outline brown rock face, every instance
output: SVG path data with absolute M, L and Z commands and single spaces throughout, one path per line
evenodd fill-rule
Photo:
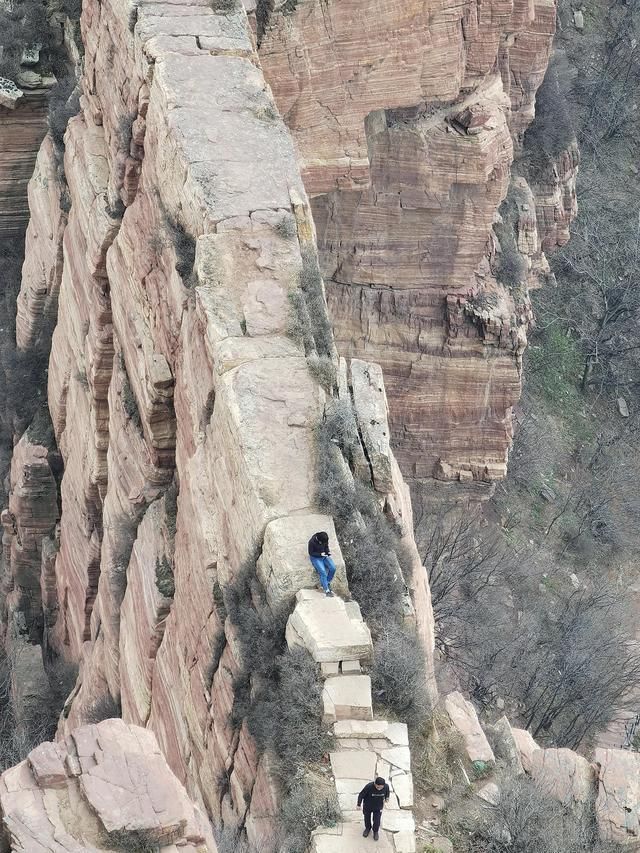
M 531 316 L 525 289 L 548 271 L 538 237 L 537 204 L 526 185 L 520 189 L 532 199 L 529 213 L 521 209 L 516 231 L 519 251 L 527 257 L 527 271 L 512 289 L 494 278 L 500 248 L 492 237 L 492 227 L 509 185 L 511 163 L 534 112 L 535 93 L 545 74 L 555 25 L 554 3 L 491 3 L 479 12 L 473 4 L 463 4 L 462 13 L 447 2 L 377 4 L 375 14 L 358 0 L 317 4 L 304 0 L 275 12 L 258 29 L 261 60 L 279 106 L 299 148 L 306 189 L 312 196 L 319 248 L 338 348 L 344 354 L 378 361 L 383 367 L 390 407 L 393 442 L 405 478 L 487 484 L 504 476 L 512 434 L 512 407 L 519 398 L 521 357 Z M 542 241 L 545 248 L 562 242 L 576 205 L 571 183 L 577 161 L 570 151 L 539 190 Z
M 474 89 L 497 64 L 511 94 L 515 112 L 523 112 L 517 131 L 523 130 L 533 116 L 534 93 L 545 73 L 555 25 L 555 4 L 493 1 L 480 11 L 471 1 L 459 4 L 446 0 L 397 2 L 385 0 L 376 4 L 375 14 L 363 0 L 330 1 L 320 4 L 307 0 L 299 0 L 292 10 L 282 9 L 271 14 L 260 42 L 260 58 L 284 119 L 292 130 L 301 155 L 304 182 L 311 195 L 367 184 L 369 175 L 368 123 L 375 120 L 375 111 L 457 100 L 461 89 Z
M 17 100 L 15 107 L 10 109 L 0 104 L 0 239 L 21 237 L 30 215 L 27 201 L 26 186 L 33 172 L 36 156 L 47 129 L 47 90 L 35 90 L 26 93 Z
M 399 463 L 406 477 L 417 478 L 459 479 L 464 470 L 476 480 L 491 480 L 504 474 L 511 435 L 510 411 L 520 392 L 518 356 L 524 346 L 520 332 L 523 322 L 509 293 L 492 281 L 486 268 L 482 277 L 473 275 L 484 257 L 494 215 L 507 190 L 512 152 L 500 79 L 494 77 L 486 88 L 469 100 L 479 124 L 469 133 L 453 129 L 452 122 L 464 109 L 406 122 L 389 123 L 369 139 L 371 153 L 371 188 L 360 192 L 335 193 L 314 200 L 314 212 L 328 296 L 339 349 L 351 356 L 365 355 L 383 364 Z M 470 299 L 478 289 L 493 292 L 494 299 L 485 316 L 474 310 Z
M 535 197 L 536 211 L 538 219 L 538 229 L 544 251 L 567 244 L 570 236 L 569 230 L 570 224 L 577 214 L 576 181 L 580 154 L 575 143 L 555 160 L 548 162 L 537 179 L 532 181 L 532 187 Z
M 42 640 L 43 620 L 51 616 L 46 589 L 42 590 L 42 579 L 46 576 L 47 550 L 45 543 L 55 547 L 55 530 L 59 515 L 57 486 L 53 471 L 60 466 L 57 454 L 39 443 L 34 433 L 27 431 L 14 449 L 11 465 L 9 507 L 2 512 L 4 564 L 7 570 L 3 580 L 4 605 L 3 628 L 13 628 L 12 633 L 29 631 L 31 642 L 38 643 Z

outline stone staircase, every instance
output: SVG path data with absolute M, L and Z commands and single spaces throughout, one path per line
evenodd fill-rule
M 289 647 L 297 645 L 305 647 L 320 666 L 324 684 L 323 693 L 324 721 L 331 726 L 336 740 L 336 748 L 330 755 L 331 770 L 343 819 L 333 828 L 319 827 L 314 831 L 311 841 L 311 853 L 363 853 L 372 849 L 398 853 L 415 853 L 415 825 L 412 812 L 413 788 L 407 724 L 374 719 L 370 677 L 361 670 L 370 662 L 373 650 L 370 632 L 362 617 L 357 603 L 336 597 L 330 598 L 315 590 L 303 589 L 296 594 L 296 605 L 288 621 L 286 634 Z M 385 777 L 392 792 L 384 810 L 379 841 L 376 846 L 371 837 L 362 838 L 363 823 L 361 811 L 357 809 L 357 797 L 360 790 L 378 775 Z

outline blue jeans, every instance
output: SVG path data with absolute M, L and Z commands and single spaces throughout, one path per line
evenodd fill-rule
M 335 574 L 336 568 L 332 559 L 328 556 L 323 557 L 309 556 L 312 564 L 319 577 L 321 584 L 326 593 Z

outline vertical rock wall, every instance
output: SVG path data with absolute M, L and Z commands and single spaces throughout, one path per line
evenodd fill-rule
M 36 156 L 47 129 L 47 88 L 30 90 L 18 99 L 13 107 L 0 106 L 0 239 L 21 238 L 29 218 L 29 208 L 27 204 L 26 190 L 27 184 L 33 172 Z
M 517 244 L 527 263 L 521 280 L 508 286 L 495 275 L 503 249 L 491 231 L 508 190 L 512 163 L 534 114 L 535 94 L 545 74 L 555 27 L 555 3 L 496 2 L 456 6 L 444 0 L 409 3 L 380 2 L 372 15 L 370 5 L 354 0 L 303 1 L 277 5 L 258 32 L 261 60 L 278 104 L 299 148 L 305 185 L 312 198 L 319 248 L 338 348 L 345 354 L 373 359 L 383 366 L 390 404 L 394 445 L 405 478 L 428 485 L 416 494 L 433 493 L 433 479 L 463 483 L 452 494 L 482 494 L 483 487 L 504 476 L 512 434 L 512 410 L 520 395 L 521 361 L 531 317 L 527 293 L 548 270 L 542 251 L 565 239 L 566 228 L 575 211 L 575 152 L 569 152 L 554 172 L 534 187 L 536 202 L 520 206 L 515 227 Z

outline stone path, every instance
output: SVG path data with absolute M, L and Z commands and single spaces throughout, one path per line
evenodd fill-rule
M 343 820 L 334 828 L 319 827 L 312 835 L 311 853 L 361 853 L 372 850 L 394 853 L 415 853 L 415 825 L 413 815 L 413 785 L 407 725 L 403 723 L 373 719 L 370 677 L 361 672 L 362 664 L 370 661 L 373 651 L 370 633 L 355 602 L 345 602 L 338 597 L 326 598 L 321 592 L 302 590 L 296 595 L 296 605 L 287 625 L 288 645 L 303 645 L 321 665 L 324 687 L 323 692 L 324 720 L 333 726 L 337 747 L 330 755 L 331 767 Z M 378 775 L 386 779 L 392 792 L 384 810 L 379 842 L 375 846 L 371 836 L 364 840 L 362 813 L 357 807 L 357 796 L 361 789 Z

